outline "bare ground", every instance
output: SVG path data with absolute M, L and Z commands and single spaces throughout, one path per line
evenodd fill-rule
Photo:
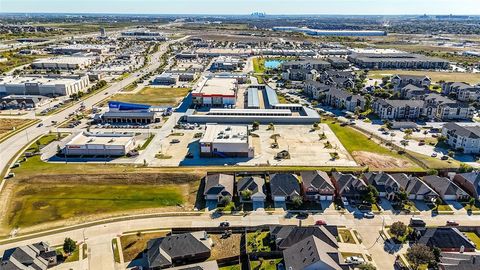
M 414 166 L 416 165 L 405 159 L 396 158 L 389 156 L 374 153 L 370 152 L 360 151 L 354 151 L 352 154 L 354 158 L 360 165 L 364 166 L 368 166 L 371 168 L 384 169 L 401 168 L 405 168 Z

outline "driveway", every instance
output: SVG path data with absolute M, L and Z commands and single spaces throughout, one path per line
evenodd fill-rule
M 264 202 L 262 201 L 253 201 L 253 210 L 256 211 L 258 210 L 263 211 L 264 209 Z

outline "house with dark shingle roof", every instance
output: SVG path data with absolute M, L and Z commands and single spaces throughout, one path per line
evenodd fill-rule
M 323 101 L 324 104 L 332 106 L 336 108 L 348 110 L 354 112 L 357 107 L 364 111 L 365 107 L 366 101 L 364 97 L 360 95 L 355 95 L 347 91 L 340 89 L 332 88 L 325 92 L 325 98 Z
M 467 252 L 474 252 L 476 248 L 475 244 L 472 241 L 456 228 L 450 227 L 438 227 L 434 228 L 416 228 L 415 232 L 417 235 L 418 240 L 417 242 L 433 248 L 436 247 L 445 252 L 458 252 L 462 251 Z
M 331 178 L 336 190 L 337 195 L 343 198 L 354 199 L 360 199 L 367 189 L 367 186 L 365 182 L 355 176 L 351 174 L 345 174 L 337 172 L 333 172 Z
M 420 100 L 396 100 L 378 99 L 373 103 L 372 107 L 375 113 L 382 119 L 417 119 L 420 115 L 424 106 L 424 101 Z
M 328 200 L 329 201 L 333 200 L 335 192 L 335 188 L 330 178 L 326 172 L 320 171 L 303 171 L 301 173 L 302 183 L 302 187 L 305 200 L 314 201 L 324 201 Z
M 276 202 L 283 202 L 290 201 L 295 196 L 301 196 L 301 192 L 300 185 L 298 177 L 295 174 L 285 173 L 270 174 L 270 180 L 269 185 L 270 183 L 271 196 L 272 200 Z
M 413 176 L 409 176 L 403 173 L 390 174 L 405 192 L 410 200 L 422 200 L 428 202 L 435 202 L 439 196 L 437 192 L 436 192 L 419 178 Z
M 456 97 L 458 100 L 467 102 L 471 101 L 475 101 L 480 99 L 480 86 L 473 86 L 464 82 L 447 82 L 443 84 L 442 85 L 442 92 L 443 94 Z
M 316 226 L 312 226 L 300 227 L 292 225 L 278 225 L 274 226 L 270 226 L 269 230 L 270 234 L 270 238 L 275 244 L 276 250 L 284 250 L 297 243 L 312 235 L 316 236 L 318 238 L 329 245 L 338 248 L 338 243 L 337 239 L 338 235 L 338 230 L 337 226 L 328 225 Z
M 41 270 L 45 270 L 48 268 L 57 264 L 57 256 L 56 251 L 51 249 L 47 243 L 43 242 L 33 244 L 14 248 L 6 250 L 3 255 L 0 265 L 0 270 L 26 270 L 30 269 Z
M 470 198 L 467 192 L 463 190 L 452 181 L 446 177 L 442 177 L 433 175 L 423 177 L 423 181 L 426 183 L 439 194 L 440 198 L 445 201 L 454 200 L 466 200 Z
M 217 200 L 219 203 L 223 198 L 228 197 L 231 199 L 233 198 L 234 190 L 234 176 L 226 174 L 210 174 L 205 177 L 205 183 L 204 196 L 206 200 Z
M 431 83 L 431 79 L 430 78 L 426 76 L 410 75 L 401 75 L 398 74 L 391 77 L 391 81 L 394 86 L 394 90 L 399 90 L 405 86 L 410 84 L 419 87 L 424 88 L 429 87 Z
M 469 253 L 471 254 L 462 253 L 442 252 L 440 257 L 440 261 L 438 264 L 440 270 L 476 270 L 480 269 L 480 253 Z
M 292 270 L 324 269 L 333 270 L 344 270 L 351 269 L 349 265 L 344 262 L 344 259 L 338 249 L 324 242 L 320 239 L 313 235 L 311 235 L 283 251 L 283 255 L 285 264 L 285 269 Z
M 480 199 L 480 171 L 472 171 L 474 172 L 456 174 L 453 178 L 453 182 L 463 189 L 464 190 L 470 195 L 476 199 Z
M 377 173 L 373 172 L 366 172 L 362 177 L 365 182 L 369 185 L 371 185 L 375 187 L 379 193 L 379 196 L 385 198 L 389 200 L 393 200 L 400 189 L 399 183 L 390 175 L 386 173 L 381 172 Z
M 262 177 L 256 176 L 246 176 L 238 180 L 237 185 L 237 192 L 239 197 L 242 202 L 247 201 L 259 201 L 264 202 L 266 198 L 266 192 L 265 181 Z M 251 192 L 250 200 L 246 200 L 242 194 L 242 193 L 247 190 Z
M 211 249 L 213 242 L 212 240 L 205 231 L 199 231 L 197 232 L 187 233 L 167 236 L 150 240 L 147 245 L 147 249 L 145 254 L 148 266 L 148 269 L 161 269 L 177 265 L 178 264 L 183 264 L 203 261 L 209 258 L 211 254 Z

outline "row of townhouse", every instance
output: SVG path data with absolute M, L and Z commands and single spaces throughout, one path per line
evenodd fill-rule
M 446 123 L 442 128 L 442 135 L 446 137 L 446 143 L 451 147 L 456 150 L 460 150 L 464 153 L 480 154 L 480 125 L 460 125 L 456 123 Z
M 448 177 L 443 177 L 432 175 L 421 178 L 413 176 L 409 176 L 403 173 L 389 174 L 381 172 L 376 173 L 374 172 L 365 173 L 362 177 L 365 182 L 375 187 L 379 192 L 379 196 L 391 200 L 393 200 L 400 191 L 404 191 L 410 200 L 422 200 L 432 202 L 439 198 L 445 201 L 456 201 L 454 200 L 465 201 L 472 197 L 478 199 L 480 190 L 480 173 L 478 172 L 453 174 Z

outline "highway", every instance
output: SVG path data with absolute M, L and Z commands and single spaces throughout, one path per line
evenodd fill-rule
M 30 143 L 37 137 L 46 134 L 50 131 L 56 131 L 56 127 L 52 124 L 52 120 L 60 123 L 66 119 L 69 115 L 79 109 L 82 103 L 88 108 L 90 108 L 102 100 L 115 94 L 144 74 L 154 71 L 160 66 L 161 62 L 160 58 L 167 50 L 169 45 L 188 38 L 188 35 L 179 39 L 167 41 L 159 46 L 159 50 L 151 56 L 151 60 L 145 67 L 133 73 L 121 81 L 113 83 L 105 89 L 91 96 L 80 102 L 75 103 L 74 105 L 62 111 L 52 115 L 38 118 L 42 120 L 43 126 L 40 127 L 35 125 L 24 130 L 18 133 L 6 140 L 0 143 L 0 148 L 1 152 L 0 159 L 0 171 L 3 171 L 7 167 L 10 160 L 24 147 Z

